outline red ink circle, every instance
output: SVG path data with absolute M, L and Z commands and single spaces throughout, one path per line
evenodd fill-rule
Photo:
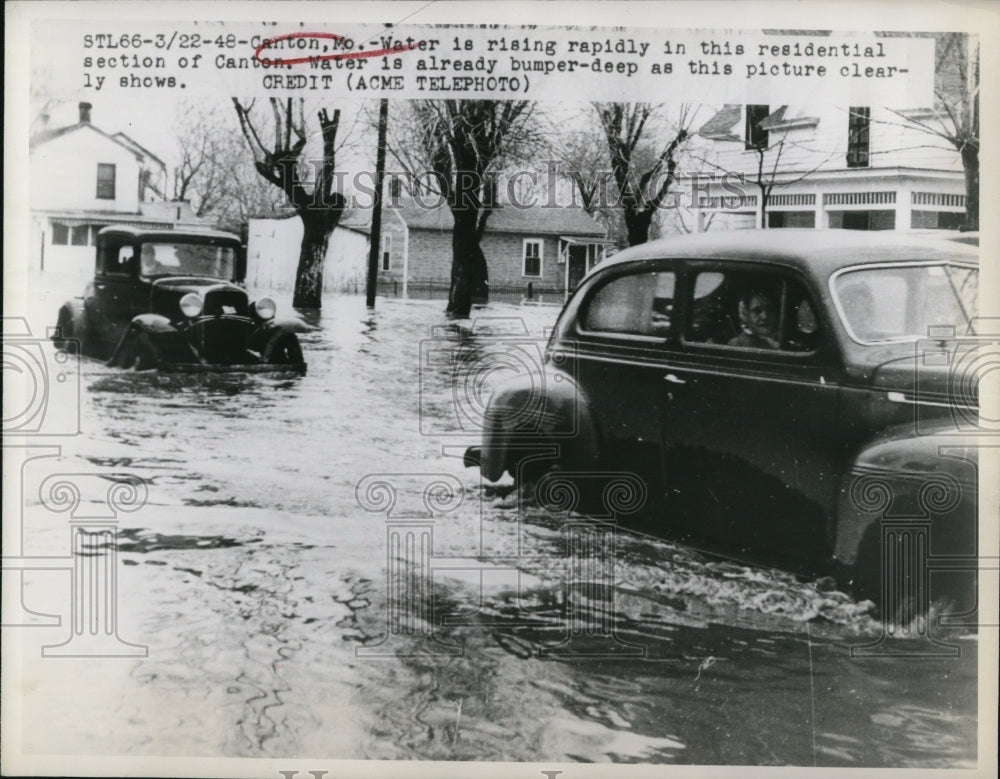
M 333 33 L 321 33 L 298 32 L 281 35 L 264 40 L 256 49 L 253 57 L 262 64 L 269 66 L 306 64 L 310 62 L 328 60 L 356 59 L 398 54 L 417 48 L 419 42 L 403 45 L 397 48 L 363 51 L 361 45 L 357 51 L 325 55 L 318 55 L 287 59 L 261 59 L 260 54 L 274 44 L 284 40 L 299 39 L 311 39 L 344 40 L 344 36 Z

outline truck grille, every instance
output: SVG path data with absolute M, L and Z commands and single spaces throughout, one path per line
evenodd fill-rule
M 192 325 L 188 332 L 191 343 L 205 361 L 215 364 L 244 364 L 252 361 L 246 350 L 248 336 L 253 324 L 247 319 L 224 317 L 211 319 L 204 319 Z
M 205 294 L 203 315 L 213 316 L 224 314 L 232 314 L 242 316 L 249 316 L 249 305 L 246 293 L 237 289 L 221 289 L 217 290 L 210 290 Z

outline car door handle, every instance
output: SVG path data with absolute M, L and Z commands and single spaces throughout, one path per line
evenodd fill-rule
M 663 377 L 665 381 L 674 384 L 682 385 L 688 383 L 687 380 L 679 378 L 678 376 L 673 373 L 668 373 Z
M 106 288 L 104 284 L 95 284 L 95 289 L 102 291 Z

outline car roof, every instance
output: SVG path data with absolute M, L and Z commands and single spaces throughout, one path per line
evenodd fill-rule
M 931 237 L 904 231 L 862 231 L 837 229 L 773 228 L 764 230 L 739 230 L 698 233 L 665 238 L 628 248 L 614 255 L 595 267 L 594 272 L 631 261 L 664 258 L 699 259 L 718 259 L 774 262 L 827 276 L 840 268 L 858 264 L 878 262 L 951 261 L 966 263 L 978 263 L 978 249 L 952 239 Z
M 139 228 L 128 225 L 110 225 L 101 229 L 97 235 L 101 236 L 114 233 L 128 235 L 140 239 L 149 239 L 168 240 L 180 238 L 202 238 L 208 240 L 229 240 L 239 243 L 239 237 L 231 233 L 212 230 L 179 230 L 148 228 Z

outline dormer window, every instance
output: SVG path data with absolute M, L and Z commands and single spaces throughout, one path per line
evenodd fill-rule
M 760 124 L 770 113 L 769 105 L 747 105 L 746 109 L 744 138 L 746 150 L 756 149 L 760 150 L 768 148 L 768 130 L 760 128 Z
M 858 167 L 868 167 L 870 154 L 870 107 L 850 107 L 849 112 L 847 158 L 847 167 L 851 168 Z

